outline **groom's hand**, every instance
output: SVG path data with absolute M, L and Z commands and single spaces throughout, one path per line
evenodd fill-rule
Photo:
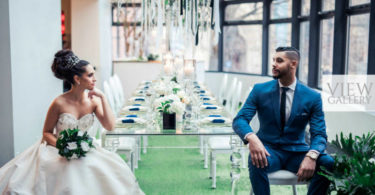
M 298 182 L 307 180 L 311 178 L 314 174 L 316 165 L 316 160 L 313 160 L 309 157 L 305 157 L 301 164 L 300 163 L 300 167 L 297 173 L 298 178 Z
M 262 143 L 257 136 L 254 133 L 249 135 L 246 138 L 249 143 L 249 147 L 251 158 L 252 164 L 258 168 L 263 168 L 267 166 L 268 166 L 268 162 L 266 156 L 270 156 L 270 155 Z

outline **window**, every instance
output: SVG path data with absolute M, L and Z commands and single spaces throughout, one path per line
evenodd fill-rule
M 353 6 L 363 4 L 370 3 L 370 0 L 350 0 L 350 5 Z
M 137 4 L 133 3 L 129 4 L 124 4 L 119 8 L 116 3 L 112 5 L 112 39 L 113 59 L 137 59 L 143 57 L 147 55 L 145 50 L 149 51 L 143 47 L 144 40 L 142 34 L 144 32 L 140 24 L 142 17 L 142 11 L 139 3 Z
M 292 16 L 292 1 L 290 0 L 273 0 L 271 4 L 271 19 L 289 18 Z
M 348 61 L 347 74 L 367 74 L 368 47 L 369 42 L 369 22 L 370 14 L 362 14 L 360 15 L 356 15 L 350 16 L 349 21 L 349 30 Z
M 310 14 L 310 0 L 302 0 L 301 9 L 301 15 L 305 16 Z
M 231 4 L 226 7 L 225 14 L 225 20 L 228 21 L 233 21 L 240 20 L 244 21 L 255 20 L 262 20 L 263 8 L 262 3 L 248 3 L 246 4 Z
M 334 10 L 335 8 L 335 0 L 322 0 L 322 11 L 327 11 Z
M 325 19 L 321 21 L 321 25 L 320 50 L 320 63 L 319 67 L 320 69 L 318 77 L 318 87 L 322 88 L 321 87 L 321 79 L 322 75 L 330 74 L 332 73 L 333 53 L 333 48 L 334 22 L 334 18 L 329 18 L 331 19 Z
M 299 47 L 301 59 L 300 60 L 298 72 L 299 78 L 302 82 L 307 83 L 308 81 L 308 63 L 309 43 L 309 27 L 310 23 L 307 21 L 305 22 L 300 23 L 300 43 Z
M 116 7 L 115 6 L 113 10 L 112 21 L 117 22 L 123 23 L 124 21 L 129 22 L 141 22 L 142 18 L 142 12 L 141 7 L 121 7 L 119 15 L 118 12 L 118 8 Z
M 249 3 L 231 4 L 229 1 L 228 4 L 225 8 L 225 19 L 223 31 L 223 57 L 222 55 L 223 63 L 223 71 L 244 73 L 261 74 L 262 72 L 262 28 L 261 21 L 263 17 L 263 3 L 259 2 Z M 217 53 L 214 46 L 213 51 L 215 55 Z M 250 23 L 253 21 L 257 21 L 259 23 Z M 234 21 L 237 24 L 233 24 Z M 214 62 L 216 61 L 212 60 L 210 61 Z
M 261 74 L 262 68 L 262 25 L 240 25 L 238 26 L 228 26 L 224 27 L 224 48 L 223 71 L 248 73 Z
M 289 23 L 281 23 L 277 24 L 271 24 L 269 27 L 269 50 L 268 55 L 269 53 L 268 70 L 268 74 L 272 76 L 272 58 L 276 48 L 280 46 L 290 46 L 291 44 L 291 24 Z

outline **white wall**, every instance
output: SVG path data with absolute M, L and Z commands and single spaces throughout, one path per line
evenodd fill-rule
M 111 6 L 110 1 L 106 0 L 71 0 L 71 17 L 72 21 L 71 25 L 72 47 L 72 51 L 80 58 L 88 61 L 96 67 L 96 74 L 98 87 L 102 88 L 102 82 L 110 77 L 112 72 L 112 61 L 111 44 L 112 40 L 111 33 Z
M 101 55 L 100 62 L 100 66 L 99 70 L 101 74 L 101 83 L 104 81 L 109 79 L 112 74 L 112 28 L 111 9 L 111 5 L 109 0 L 99 0 L 100 26 L 100 57 Z
M 375 130 L 375 117 L 373 114 L 364 112 L 325 112 L 325 118 L 326 122 L 328 139 L 330 140 L 335 139 L 336 134 L 342 132 L 346 135 L 351 132 L 355 135 L 362 135 L 363 133 L 374 132 Z M 224 74 L 228 74 L 228 83 L 231 83 L 232 78 L 236 77 L 243 82 L 243 91 L 242 95 L 244 98 L 249 95 L 244 93 L 246 93 L 249 86 L 252 86 L 256 83 L 260 83 L 268 81 L 273 79 L 270 77 L 265 77 L 253 75 L 246 75 L 225 73 L 211 72 L 206 72 L 205 81 L 210 90 L 217 96 L 218 95 L 220 86 L 222 82 L 222 78 Z
M 134 62 L 127 62 L 115 61 L 114 64 L 114 74 L 117 74 L 119 77 L 123 86 L 124 91 L 124 95 L 126 99 L 130 98 L 132 94 L 139 84 L 140 82 L 145 80 L 150 81 L 156 79 L 162 70 L 162 65 L 159 63 Z
M 13 132 L 13 146 L 7 145 L 6 150 L 13 150 L 16 155 L 23 151 L 37 140 L 41 138 L 43 125 L 47 110 L 50 104 L 55 97 L 62 92 L 62 82 L 55 78 L 52 73 L 50 67 L 55 53 L 61 49 L 61 22 L 60 17 L 61 9 L 60 1 L 40 0 L 13 0 L 8 2 L 9 20 L 8 35 L 2 33 L 6 31 L 7 26 L 2 26 L 1 35 L 2 40 L 1 49 L 1 55 L 5 55 L 5 67 L 1 66 L 4 71 L 10 73 L 11 80 L 9 80 L 9 76 L 4 78 L 6 85 L 2 81 L 1 91 L 9 92 L 1 101 L 2 109 L 0 110 L 1 116 L 1 120 L 10 119 L 1 125 L 2 127 L 13 128 L 4 130 Z M 0 143 L 4 141 L 8 144 L 11 138 L 0 136 Z M 10 158 L 1 156 L 0 165 Z M 4 117 L 2 116 L 12 114 L 13 120 L 8 116 Z M 1 6 L 2 14 L 5 7 Z M 9 97 L 12 98 L 10 103 Z M 5 43 L 9 41 L 8 45 Z

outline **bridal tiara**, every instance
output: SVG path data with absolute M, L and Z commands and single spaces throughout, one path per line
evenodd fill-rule
M 66 64 L 67 66 L 65 67 L 70 68 L 71 68 L 78 64 L 80 60 L 77 56 L 73 55 L 72 56 L 68 56 L 66 59 Z

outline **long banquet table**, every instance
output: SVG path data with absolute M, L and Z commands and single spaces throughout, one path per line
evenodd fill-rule
M 123 137 L 136 136 L 212 136 L 231 136 L 230 143 L 232 150 L 231 161 L 232 195 L 235 191 L 235 186 L 240 176 L 240 167 L 242 142 L 234 132 L 231 126 L 231 122 L 219 123 L 203 123 L 201 122 L 204 117 L 210 114 L 214 114 L 231 118 L 229 113 L 221 106 L 222 109 L 214 111 L 212 110 L 200 110 L 198 115 L 192 122 L 188 129 L 185 128 L 185 121 L 183 119 L 176 123 L 176 130 L 170 130 L 162 129 L 161 120 L 162 120 L 160 114 L 153 109 L 153 105 L 155 93 L 149 96 L 141 90 L 146 88 L 144 84 L 140 84 L 136 92 L 132 94 L 135 96 L 140 96 L 144 97 L 146 101 L 141 105 L 146 107 L 147 109 L 142 112 L 136 111 L 120 111 L 119 117 L 129 114 L 132 115 L 137 115 L 145 119 L 145 122 L 141 124 L 125 123 L 127 124 L 116 123 L 116 127 L 115 130 L 106 132 L 106 137 L 109 138 L 125 136 Z M 134 102 L 127 101 L 126 106 L 132 105 Z M 220 104 L 214 99 L 216 104 Z M 146 89 L 149 89 L 148 85 Z M 196 147 L 198 148 L 198 143 Z

